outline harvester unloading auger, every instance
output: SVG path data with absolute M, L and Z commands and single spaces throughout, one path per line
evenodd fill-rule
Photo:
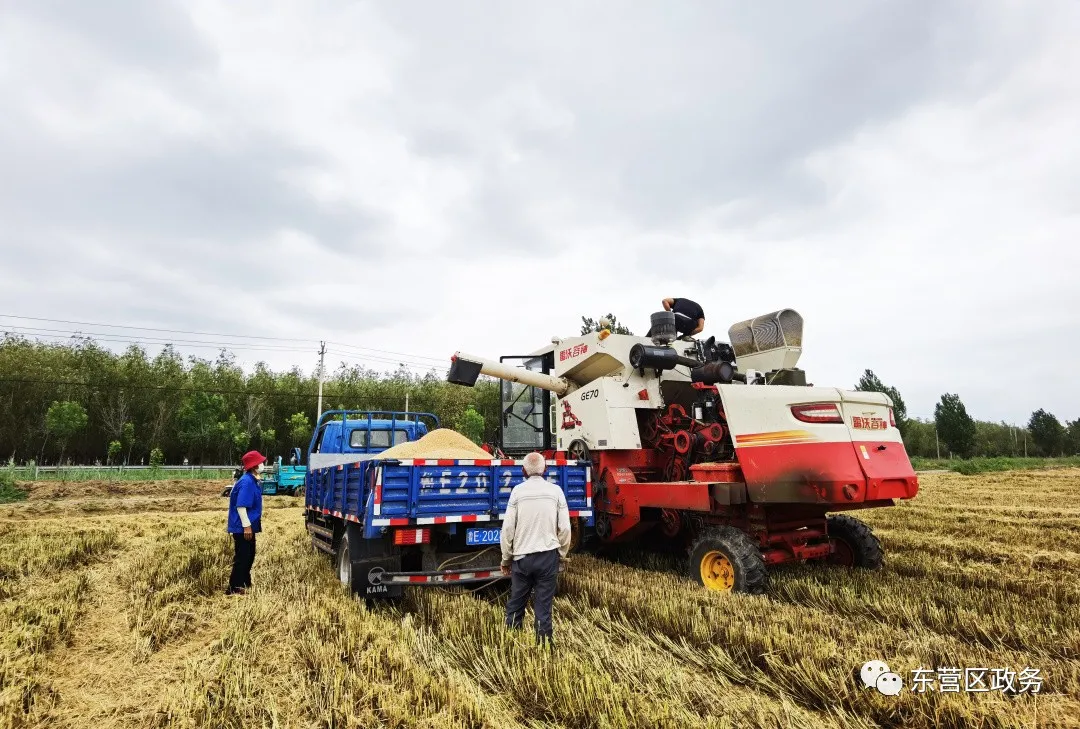
M 842 512 L 890 505 L 915 496 L 919 485 L 895 423 L 891 400 L 886 395 L 807 385 L 804 371 L 796 368 L 802 345 L 802 317 L 790 308 L 738 323 L 729 329 L 730 344 L 677 338 L 671 312 L 654 313 L 649 338 L 615 334 L 605 331 L 559 340 L 526 356 L 490 360 L 459 352 L 453 357 L 448 380 L 471 387 L 482 373 L 503 380 L 499 447 L 511 456 L 537 449 L 552 458 L 580 459 L 592 465 L 595 538 L 604 543 L 628 542 L 651 532 L 686 545 L 692 575 L 709 589 L 760 592 L 766 587 L 766 565 L 817 559 L 853 567 L 876 568 L 882 565 L 881 545 L 866 524 Z

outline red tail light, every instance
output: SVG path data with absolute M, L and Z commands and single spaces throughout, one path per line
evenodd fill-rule
M 893 408 L 890 407 L 888 410 L 889 418 L 889 422 L 890 426 L 894 428 L 898 426 L 896 422 Z
M 839 410 L 835 404 L 826 403 L 824 404 L 812 404 L 792 406 L 791 409 L 792 414 L 797 420 L 808 423 L 822 424 L 829 423 L 842 424 L 843 420 L 840 414 Z
M 393 544 L 398 545 L 424 544 L 430 542 L 430 529 L 424 528 L 410 528 L 408 529 L 397 529 L 394 533 Z

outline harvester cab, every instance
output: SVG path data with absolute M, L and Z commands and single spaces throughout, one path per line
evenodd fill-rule
M 881 565 L 881 548 L 863 522 L 833 512 L 889 505 L 915 496 L 918 484 L 894 421 L 891 401 L 886 395 L 807 385 L 805 373 L 796 367 L 802 351 L 802 318 L 796 311 L 785 309 L 732 325 L 729 343 L 678 338 L 670 311 L 653 314 L 649 337 L 612 334 L 607 330 L 559 340 L 523 357 L 505 357 L 497 362 L 459 352 L 453 356 L 448 380 L 471 387 L 481 374 L 501 379 L 503 412 L 499 447 L 513 455 L 535 450 L 591 462 L 595 477 L 595 536 L 603 542 L 627 542 L 650 534 L 681 542 L 690 553 L 692 572 L 708 587 L 755 592 L 764 587 L 764 565 L 817 558 L 865 568 Z

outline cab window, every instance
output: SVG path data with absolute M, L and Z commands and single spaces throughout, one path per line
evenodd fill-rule
M 370 432 L 369 448 L 388 448 L 392 445 L 397 445 L 408 441 L 407 433 L 403 430 L 395 429 L 393 432 L 393 442 L 391 445 L 391 431 L 387 430 L 374 430 Z
M 350 437 L 350 448 L 391 448 L 391 430 L 375 430 L 369 431 L 361 429 L 351 431 Z M 408 441 L 407 431 L 396 429 L 393 433 L 393 446 Z

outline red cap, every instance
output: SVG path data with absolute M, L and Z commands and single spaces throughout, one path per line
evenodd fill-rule
M 241 460 L 242 466 L 245 471 L 251 470 L 261 463 L 265 462 L 266 458 L 257 451 L 249 451 L 242 456 Z

